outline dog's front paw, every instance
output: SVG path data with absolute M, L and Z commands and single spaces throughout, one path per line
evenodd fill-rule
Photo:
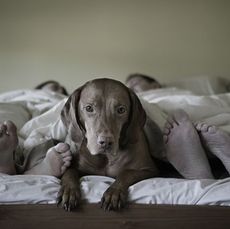
M 102 199 L 101 200 L 101 208 L 103 208 L 105 210 L 119 210 L 124 207 L 127 202 L 128 192 L 128 190 L 120 188 L 121 187 L 112 186 L 108 188 L 103 195 Z
M 78 207 L 80 203 L 81 197 L 80 188 L 75 184 L 71 184 L 73 185 L 67 184 L 69 185 L 62 185 L 58 194 L 57 200 L 57 204 L 63 206 L 61 207 L 67 211 L 70 211 Z

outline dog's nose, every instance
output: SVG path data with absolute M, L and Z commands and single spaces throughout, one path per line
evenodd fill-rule
M 105 148 L 109 148 L 112 147 L 113 143 L 113 141 L 112 137 L 100 136 L 98 138 L 98 143 L 101 147 Z

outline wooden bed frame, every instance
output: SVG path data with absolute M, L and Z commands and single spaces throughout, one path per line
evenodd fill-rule
M 199 228 L 206 229 L 230 229 L 230 207 L 212 206 L 164 205 L 155 205 L 133 204 L 120 212 L 105 212 L 100 208 L 98 204 L 85 204 L 78 210 L 71 212 L 66 212 L 55 205 L 34 205 L 0 205 L 0 228 L 3 229 L 36 229 L 53 228 L 57 229 L 62 228 L 70 229 L 75 228 L 84 228 L 101 229 L 105 228 L 109 229 L 122 228 L 139 228 L 144 229 L 157 228 L 184 229 L 188 228 L 195 229 Z

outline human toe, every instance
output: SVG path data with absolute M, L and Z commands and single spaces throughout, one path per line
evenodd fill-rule
M 201 132 L 207 132 L 208 130 L 208 125 L 202 122 L 198 122 L 200 123 L 196 123 L 195 126 L 196 129 Z
M 68 151 L 70 148 L 68 144 L 64 143 L 59 143 L 54 147 L 56 151 L 62 153 Z
M 215 126 L 209 126 L 207 131 L 211 134 L 216 133 L 217 129 L 217 127 Z
M 66 151 L 62 153 L 61 154 L 63 158 L 70 157 L 72 157 L 72 154 L 70 150 L 69 150 L 67 151 Z
M 164 128 L 163 130 L 163 134 L 166 135 L 170 134 L 170 129 L 168 128 Z
M 195 128 L 199 131 L 200 131 L 202 124 L 199 122 L 195 122 L 197 123 L 194 123 Z
M 66 170 L 67 168 L 64 164 L 61 168 L 61 176 Z
M 166 122 L 164 126 L 164 129 L 168 129 L 169 130 L 173 128 L 173 124 L 172 124 L 168 122 Z
M 71 160 L 68 160 L 64 162 L 63 166 L 69 167 L 71 164 Z
M 201 132 L 207 132 L 209 127 L 207 124 L 203 123 L 201 126 L 201 130 L 200 128 Z
M 168 126 L 169 125 L 171 125 L 172 126 L 175 121 L 172 116 L 169 116 L 167 119 Z
M 163 135 L 163 140 L 166 145 L 168 141 L 168 135 Z
M 16 135 L 17 131 L 17 126 L 16 128 L 15 124 L 11 121 L 8 120 L 4 122 L 4 125 L 6 129 L 6 134 L 9 135 Z
M 61 173 L 62 175 L 71 164 L 71 161 L 65 161 L 63 165 L 61 167 Z
M 176 110 L 173 115 L 173 119 L 176 120 L 174 121 L 178 123 L 183 122 L 190 120 L 189 116 L 184 110 L 180 109 L 178 110 Z

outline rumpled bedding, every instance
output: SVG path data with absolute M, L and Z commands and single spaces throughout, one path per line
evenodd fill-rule
M 20 90 L 6 93 L 0 95 L 0 122 L 7 119 L 14 121 L 18 127 L 19 143 L 25 154 L 32 148 L 52 138 L 65 142 L 66 131 L 63 124 L 60 119 L 60 112 L 67 99 L 66 97 L 59 94 L 46 92 L 39 90 Z M 174 204 L 221 205 L 230 206 L 230 178 L 226 178 L 221 180 L 210 180 L 206 179 L 198 180 L 191 180 L 171 178 L 152 178 L 136 183 L 129 188 L 129 201 L 132 203 L 155 204 Z M 162 128 L 168 115 L 177 109 L 184 109 L 189 115 L 194 122 L 202 120 L 210 124 L 214 124 L 230 133 L 230 93 L 207 95 L 198 95 L 188 90 L 181 90 L 174 88 L 163 88 L 138 94 L 143 106 L 150 117 Z M 55 203 L 58 190 L 60 186 L 60 180 L 51 176 L 29 175 L 17 175 L 11 176 L 4 174 L 0 174 L 0 204 L 26 204 L 33 203 L 50 204 Z M 99 202 L 104 192 L 114 180 L 112 178 L 99 176 L 86 176 L 81 179 L 82 198 L 89 203 L 95 203 Z
M 149 117 L 156 121 L 161 128 L 163 128 L 166 119 L 168 115 L 179 109 L 183 109 L 185 111 L 189 114 L 190 118 L 193 122 L 197 122 L 202 121 L 210 125 L 215 125 L 224 130 L 230 133 L 230 93 L 219 94 L 215 95 L 196 95 L 188 91 L 179 90 L 176 88 L 163 88 L 165 89 L 150 90 L 146 92 L 138 94 L 144 108 Z
M 150 204 L 167 204 L 174 205 L 178 204 L 185 205 L 213 205 L 230 206 L 230 199 L 229 195 L 230 187 L 230 178 L 219 180 L 210 180 L 206 179 L 200 180 L 190 180 L 170 178 L 150 178 L 152 179 L 147 179 L 130 186 L 129 191 L 129 203 Z M 55 204 L 56 202 L 57 195 L 60 185 L 60 180 L 52 176 L 28 175 L 17 175 L 11 176 L 0 173 L 0 204 Z M 101 176 L 83 176 L 81 180 L 82 200 L 88 203 L 99 203 L 104 192 L 114 181 L 113 178 Z

